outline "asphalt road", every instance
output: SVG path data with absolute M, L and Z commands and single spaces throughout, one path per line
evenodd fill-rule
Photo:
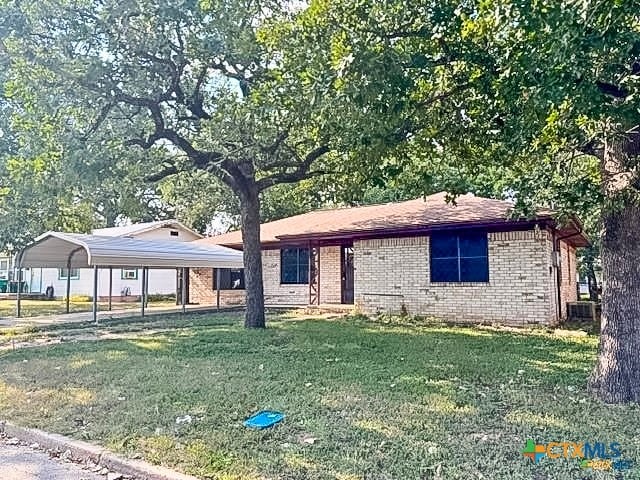
M 25 446 L 13 445 L 8 445 L 0 439 L 0 480 L 106 480 L 104 476 L 84 470 L 74 464 L 50 458 L 48 454 L 31 449 Z

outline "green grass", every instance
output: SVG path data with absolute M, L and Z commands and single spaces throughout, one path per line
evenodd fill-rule
M 244 331 L 238 316 L 193 315 L 184 320 L 177 316 L 93 328 L 47 331 L 66 340 L 58 345 L 5 352 L 0 359 L 0 418 L 104 444 L 109 448 L 205 478 L 382 480 L 391 479 L 582 479 L 615 478 L 613 473 L 580 470 L 577 461 L 544 459 L 537 467 L 520 454 L 526 440 L 620 442 L 625 458 L 640 462 L 639 413 L 638 406 L 606 406 L 590 399 L 584 387 L 596 354 L 597 337 L 572 333 L 565 335 L 539 330 L 517 332 L 503 329 L 384 324 L 360 318 L 301 320 L 272 317 L 267 331 Z M 242 427 L 243 418 L 265 407 L 286 413 L 285 422 L 266 431 L 252 431 Z M 194 419 L 190 424 L 176 425 L 176 418 L 188 414 Z M 636 467 L 622 478 L 639 478 L 640 470 Z
M 47 315 L 54 315 L 66 313 L 66 302 L 60 299 L 54 300 L 39 300 L 21 299 L 21 312 L 22 316 L 27 317 Z M 90 312 L 92 309 L 92 302 L 82 297 L 74 298 L 72 295 L 70 303 L 70 312 L 74 313 L 79 312 Z M 15 316 L 16 310 L 16 300 L 0 300 L 0 317 L 11 317 Z M 140 308 L 140 303 L 114 303 L 112 305 L 113 310 L 131 309 Z M 159 302 L 150 302 L 150 306 L 175 306 L 175 301 L 161 301 Z M 104 311 L 108 309 L 108 302 L 99 302 L 98 307 L 100 311 Z

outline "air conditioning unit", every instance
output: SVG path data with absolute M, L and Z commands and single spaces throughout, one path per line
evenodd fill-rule
M 595 322 L 596 318 L 596 306 L 595 302 L 587 301 L 580 301 L 576 302 L 567 302 L 567 316 L 569 321 Z

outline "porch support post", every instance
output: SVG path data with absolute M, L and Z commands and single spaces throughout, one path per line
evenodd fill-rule
M 108 310 L 111 311 L 112 309 L 112 299 L 113 279 L 112 275 L 113 273 L 113 268 L 109 266 L 109 289 L 108 306 Z
M 182 266 L 181 273 L 181 308 L 182 314 L 186 314 L 186 298 L 187 294 L 186 289 L 186 284 L 187 268 Z
M 320 305 L 320 248 L 319 244 L 312 244 L 310 241 L 308 245 L 309 257 L 308 277 L 309 295 L 309 305 Z
M 321 305 L 321 248 L 318 243 L 315 248 L 316 255 L 317 255 L 315 268 L 316 272 L 317 299 L 317 305 Z
M 313 265 L 314 261 L 312 256 L 313 252 L 311 242 L 309 242 L 308 245 L 308 288 L 309 292 L 308 299 L 308 304 L 311 305 L 314 303 L 313 290 L 313 279 L 314 281 Z M 298 259 L 299 261 L 299 256 Z
M 221 274 L 221 270 L 220 268 L 216 268 L 216 304 L 218 311 L 220 308 L 220 294 Z
M 93 271 L 93 295 L 92 310 L 93 322 L 97 324 L 98 320 L 97 314 L 98 310 L 98 271 L 98 266 L 94 264 Z

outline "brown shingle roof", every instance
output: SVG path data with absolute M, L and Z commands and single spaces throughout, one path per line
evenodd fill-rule
M 477 197 L 470 194 L 457 197 L 455 205 L 445 201 L 446 194 L 442 192 L 427 197 L 403 202 L 315 211 L 267 223 L 261 224 L 261 241 L 265 246 L 314 239 L 333 239 L 351 236 L 372 236 L 376 234 L 408 233 L 435 227 L 458 226 L 465 224 L 476 225 L 505 225 L 519 221 L 509 218 L 514 205 L 511 202 Z M 242 240 L 240 230 L 197 241 L 235 247 L 242 247 Z M 552 212 L 548 210 L 539 210 L 536 220 L 552 220 Z

